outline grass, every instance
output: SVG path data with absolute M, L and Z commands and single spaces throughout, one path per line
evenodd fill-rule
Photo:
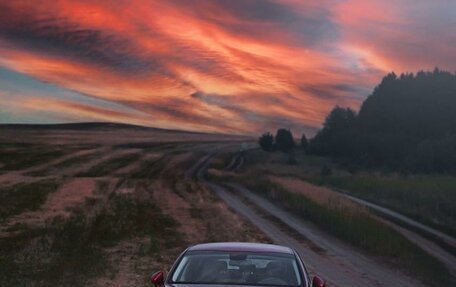
M 263 173 L 296 177 L 317 184 L 341 189 L 356 196 L 397 211 L 448 234 L 456 236 L 456 176 L 446 175 L 413 175 L 403 176 L 395 174 L 386 174 L 382 171 L 368 170 L 360 170 L 355 173 L 350 172 L 333 163 L 327 158 L 306 155 L 301 152 L 296 152 L 297 165 L 291 166 L 287 164 L 287 155 L 278 152 L 268 153 L 260 150 L 247 153 L 246 164 L 249 170 L 259 170 Z M 332 173 L 323 177 L 321 173 L 324 167 L 330 167 Z
M 232 159 L 235 154 L 235 153 L 230 152 L 226 152 L 220 154 L 216 157 L 210 162 L 210 168 L 219 169 L 223 169 L 228 166 Z
M 55 173 L 57 171 L 68 167 L 73 166 L 90 161 L 91 160 L 100 155 L 97 151 L 93 153 L 85 154 L 86 155 L 72 157 L 54 165 L 47 167 L 43 169 L 27 173 L 27 175 L 36 176 L 42 176 L 51 175 Z
M 158 240 L 163 237 L 164 248 L 169 248 L 182 243 L 179 234 L 175 231 L 177 224 L 172 218 L 162 214 L 160 208 L 151 201 L 143 201 L 137 200 L 125 195 L 119 195 L 113 194 L 109 201 L 109 206 L 105 208 L 97 215 L 92 224 L 92 230 L 90 236 L 91 240 L 97 242 L 101 245 L 106 247 L 114 245 L 120 240 L 134 236 L 149 236 L 151 240 L 150 250 L 154 251 L 158 251 L 160 246 Z
M 136 161 L 140 158 L 141 154 L 139 153 L 130 153 L 128 154 L 109 159 L 98 164 L 92 167 L 87 171 L 80 173 L 79 176 L 90 177 L 98 177 L 111 175 L 119 169 L 128 165 Z
M 163 168 L 165 165 L 165 161 L 169 159 L 167 156 L 163 156 L 157 159 L 153 159 L 145 160 L 140 163 L 139 167 L 132 171 L 128 176 L 129 179 L 151 179 L 155 177 Z
M 58 182 L 51 180 L 47 180 L 25 184 L 18 184 L 11 187 L 3 188 L 0 191 L 0 202 L 2 203 L 0 206 L 0 222 L 6 220 L 8 217 L 19 214 L 25 211 L 33 211 L 39 209 L 46 199 L 48 194 L 55 191 L 58 187 Z
M 293 213 L 320 226 L 329 233 L 350 244 L 386 261 L 390 264 L 401 269 L 431 285 L 444 285 L 450 283 L 450 275 L 445 266 L 410 241 L 395 230 L 379 221 L 365 212 L 346 208 L 334 203 L 324 204 L 317 203 L 304 195 L 294 193 L 267 179 L 268 174 L 297 177 L 309 180 L 309 178 L 323 178 L 320 174 L 323 167 L 328 165 L 334 170 L 334 165 L 324 158 L 308 156 L 303 154 L 296 154 L 297 164 L 292 166 L 288 162 L 288 156 L 281 153 L 266 153 L 262 151 L 254 151 L 247 154 L 244 169 L 245 173 L 217 178 L 217 174 L 209 174 L 216 180 L 240 182 L 258 194 L 272 201 Z M 325 180 L 336 177 L 342 177 L 349 172 L 336 170 L 333 176 L 325 176 Z M 421 185 L 424 190 L 428 190 L 429 186 Z M 368 188 L 364 185 L 360 190 Z M 447 184 L 449 189 L 451 184 Z
M 87 225 L 86 219 L 82 214 L 78 214 L 65 221 L 57 220 L 47 227 L 38 229 L 27 229 L 17 236 L 0 239 L 0 286 L 84 286 L 89 279 L 103 272 L 106 261 L 102 250 L 88 240 Z
M 65 155 L 72 151 L 71 149 L 65 148 L 63 146 L 53 145 L 31 144 L 0 144 L 0 161 L 1 165 L 0 170 L 4 172 L 11 170 L 19 170 L 47 162 Z
M 168 150 L 176 146 L 176 143 L 170 142 L 139 142 L 135 143 L 131 143 L 121 144 L 115 146 L 116 148 L 125 149 L 130 149 L 132 148 L 137 149 L 141 149 L 145 151 L 153 151 Z
M 296 164 L 290 165 L 289 160 L 289 155 L 279 151 L 273 152 L 266 152 L 262 150 L 258 149 L 259 150 L 253 150 L 245 153 L 245 168 L 248 169 L 256 168 L 260 165 L 273 165 L 278 166 L 291 167 L 298 172 L 306 171 L 310 170 L 314 170 L 319 172 L 323 166 L 331 164 L 331 160 L 325 157 L 308 155 L 299 150 L 293 153 L 293 156 L 296 160 Z
M 149 243 L 138 248 L 138 254 L 145 255 L 156 255 L 162 248 L 172 248 L 183 245 L 182 237 L 175 231 L 177 222 L 163 214 L 158 206 L 149 200 L 140 200 L 131 196 L 112 194 L 108 202 L 97 214 L 90 218 L 81 210 L 67 219 L 56 219 L 48 226 L 36 229 L 22 228 L 21 233 L 12 237 L 0 238 L 0 286 L 86 286 L 90 281 L 102 275 L 115 266 L 109 266 L 107 259 L 107 247 L 114 246 L 123 240 L 135 237 L 149 237 Z M 97 203 L 89 199 L 88 205 L 92 206 Z
M 358 197 L 374 202 L 405 214 L 425 224 L 433 227 L 456 237 L 456 177 L 440 175 L 400 176 L 382 176 L 367 174 L 359 174 L 361 175 L 345 176 L 311 177 L 307 179 L 314 183 L 326 185 L 342 189 Z
M 371 254 L 381 258 L 411 274 L 418 277 L 428 284 L 448 284 L 450 277 L 448 270 L 439 261 L 422 250 L 392 228 L 369 216 L 364 212 L 355 212 L 351 210 L 341 208 L 334 205 L 322 205 L 315 202 L 304 196 L 286 190 L 274 183 L 267 180 L 262 180 L 257 177 L 254 181 L 249 177 L 241 180 L 244 184 L 257 193 L 267 198 L 293 213 L 301 217 L 311 221 L 322 227 L 331 234 Z

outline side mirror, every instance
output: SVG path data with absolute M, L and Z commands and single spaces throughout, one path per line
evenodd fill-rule
M 151 276 L 151 280 L 152 284 L 156 287 L 163 287 L 164 285 L 164 272 L 162 271 L 158 271 Z
M 312 287 L 326 287 L 326 285 L 323 279 L 322 279 L 318 276 L 314 276 L 312 282 Z

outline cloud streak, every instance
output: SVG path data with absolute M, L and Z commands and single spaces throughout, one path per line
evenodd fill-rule
M 248 0 L 242 1 L 216 0 L 187 1 L 181 0 L 159 1 L 109 1 L 31 1 L 20 0 L 0 2 L 0 68 L 34 78 L 50 86 L 77 93 L 80 97 L 69 104 L 67 100 L 45 96 L 45 89 L 34 96 L 29 94 L 26 101 L 20 95 L 25 94 L 16 88 L 2 91 L 11 99 L 16 92 L 18 100 L 13 106 L 2 102 L 3 107 L 33 109 L 33 104 L 42 101 L 50 102 L 48 106 L 66 111 L 70 115 L 79 110 L 88 119 L 115 120 L 161 127 L 205 131 L 244 133 L 258 132 L 283 126 L 311 133 L 319 126 L 329 110 L 336 104 L 357 107 L 383 75 L 393 69 L 399 72 L 437 66 L 452 70 L 456 68 L 456 36 L 451 29 L 438 30 L 455 24 L 456 5 L 448 1 L 434 2 L 405 0 L 392 2 L 378 1 L 342 1 Z M 123 111 L 114 111 L 99 104 L 88 103 L 83 98 L 106 101 L 122 107 Z M 50 111 L 40 115 L 45 121 L 62 120 Z

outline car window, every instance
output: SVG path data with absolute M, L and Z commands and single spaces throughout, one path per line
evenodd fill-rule
M 173 283 L 200 284 L 237 284 L 248 285 L 297 286 L 301 285 L 301 279 L 300 274 L 295 256 L 290 254 L 269 253 L 229 252 L 187 252 L 180 261 L 172 274 L 171 279 Z

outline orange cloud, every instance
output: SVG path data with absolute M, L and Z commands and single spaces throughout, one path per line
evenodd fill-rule
M 85 104 L 58 102 L 47 106 L 72 113 L 77 110 L 87 117 L 139 123 L 160 127 L 210 131 L 248 133 L 285 126 L 301 131 L 314 131 L 321 123 L 329 110 L 336 104 L 356 107 L 385 73 L 393 69 L 402 70 L 416 66 L 411 57 L 404 57 L 400 45 L 404 41 L 417 41 L 416 36 L 406 34 L 419 28 L 404 10 L 404 5 L 389 6 L 385 2 L 343 1 L 251 0 L 247 1 L 203 0 L 190 4 L 181 0 L 158 1 L 140 0 L 133 3 L 129 1 L 26 1 L 18 0 L 0 4 L 0 66 L 78 93 L 82 96 L 110 101 L 138 111 L 140 118 L 130 113 L 112 112 L 95 107 L 91 109 Z M 434 65 L 436 56 L 418 59 L 419 65 Z M 454 55 L 454 49 L 437 45 L 442 53 Z M 31 109 L 39 100 L 29 99 L 24 105 Z

